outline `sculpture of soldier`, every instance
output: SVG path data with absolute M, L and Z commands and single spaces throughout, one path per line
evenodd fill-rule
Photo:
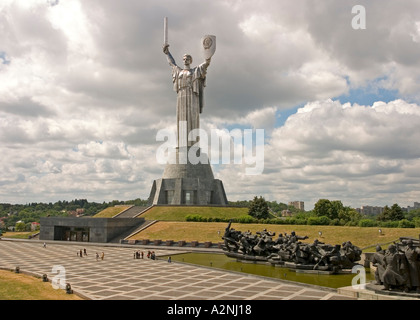
M 296 263 L 299 264 L 308 264 L 308 262 L 310 250 L 306 244 L 305 245 L 298 243 L 297 242 L 294 246 L 293 252 L 293 256 Z
M 321 256 L 320 251 L 322 248 L 318 239 L 315 239 L 313 243 L 308 245 L 309 251 L 308 263 L 315 264 L 320 261 Z M 323 244 L 322 242 L 321 244 Z
M 244 254 L 251 255 L 253 252 L 253 247 L 249 242 L 247 236 L 243 234 L 242 233 L 239 237 L 239 243 L 240 243 L 238 251 Z
M 261 256 L 268 255 L 266 242 L 265 241 L 264 239 L 260 237 L 256 245 L 252 248 L 255 253 L 259 256 Z
M 353 245 L 350 241 L 347 241 L 342 244 L 341 252 L 342 262 L 342 266 L 345 268 L 352 268 L 355 264 L 355 262 L 360 260 L 362 251 L 358 247 Z
M 278 238 L 274 241 L 275 245 L 279 244 L 283 244 L 285 242 L 285 238 L 284 238 L 282 233 L 279 233 Z
M 235 231 L 231 226 L 230 221 L 222 238 L 225 240 L 225 250 L 235 253 L 240 253 L 245 256 L 263 258 L 275 263 L 282 262 L 294 262 L 298 264 L 313 266 L 313 269 L 331 270 L 335 271 L 339 269 L 352 267 L 360 258 L 361 250 L 349 241 L 343 243 L 343 248 L 339 245 L 334 246 L 320 242 L 316 238 L 312 244 L 304 243 L 300 241 L 309 237 L 305 236 L 299 236 L 293 231 L 290 235 L 284 234 L 280 234 L 276 240 L 271 239 L 275 233 L 264 230 L 253 235 L 249 231 L 245 232 Z
M 265 236 L 271 237 L 275 236 L 275 231 L 274 233 L 272 232 L 267 231 L 267 229 L 264 229 L 264 230 L 260 232 L 255 232 L 261 237 L 267 237 Z
M 407 266 L 408 272 L 410 279 L 409 278 L 410 287 L 417 291 L 417 293 L 420 293 L 420 248 L 416 247 L 413 246 L 413 241 L 409 239 L 406 243 L 407 247 L 404 252 L 407 262 Z
M 405 291 L 408 291 L 407 282 L 401 274 L 401 265 L 400 267 L 401 258 L 397 250 L 395 245 L 391 244 L 388 248 L 383 259 L 384 263 L 385 271 L 383 275 L 383 283 L 386 290 L 392 290 L 399 287 L 404 287 Z
M 327 250 L 319 246 L 317 247 L 319 252 L 319 256 L 316 256 L 316 260 L 317 262 L 313 268 L 315 270 L 320 268 L 322 265 L 324 269 L 328 269 L 333 265 L 337 267 L 341 267 L 342 265 L 342 258 L 340 252 L 340 245 L 337 245 L 332 248 L 332 250 Z
M 383 284 L 383 275 L 385 271 L 384 264 L 384 254 L 385 254 L 384 250 L 382 250 L 381 246 L 377 245 L 376 247 L 376 251 L 373 255 L 371 262 L 376 268 L 375 272 L 375 276 L 376 284 L 381 285 Z
M 225 246 L 228 251 L 238 251 L 239 247 L 239 244 L 238 244 L 240 232 L 232 228 L 230 228 L 232 222 L 230 221 L 228 225 L 225 229 L 225 232 L 223 237 L 221 238 L 224 240 Z
M 328 255 L 328 259 L 330 266 L 333 270 L 336 270 L 344 267 L 343 262 L 343 258 L 341 252 L 341 246 L 337 244 L 329 251 Z
M 298 242 L 299 240 L 303 240 L 308 239 L 308 236 L 300 236 L 296 235 L 295 231 L 292 231 L 290 236 L 285 235 L 288 240 L 289 245 L 290 244 Z

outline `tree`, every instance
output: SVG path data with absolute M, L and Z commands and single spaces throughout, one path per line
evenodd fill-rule
M 316 216 L 320 217 L 324 216 L 332 220 L 338 221 L 338 219 L 344 223 L 350 222 L 357 223 L 361 216 L 357 211 L 347 206 L 345 207 L 340 200 L 335 200 L 331 201 L 327 199 L 319 199 L 315 205 L 313 211 Z
M 18 231 L 25 231 L 26 227 L 25 223 L 23 222 L 17 222 L 15 226 L 15 230 Z
M 253 200 L 250 204 L 248 213 L 251 216 L 258 219 L 265 219 L 269 217 L 269 213 L 268 204 L 264 198 L 260 196 L 260 197 L 255 196 Z
M 335 219 L 339 218 L 339 214 L 343 212 L 344 211 L 344 207 L 341 201 L 337 200 L 333 201 L 331 201 L 327 199 L 320 199 L 315 205 L 313 210 L 316 216 L 325 216 L 331 219 Z
M 420 209 L 413 209 L 415 210 L 411 210 L 405 214 L 405 218 L 409 220 L 414 220 L 412 219 L 420 218 Z
M 313 212 L 314 212 L 316 216 L 327 216 L 329 217 L 332 206 L 330 200 L 326 199 L 319 199 L 315 205 L 314 206 Z
M 343 210 L 340 211 L 339 215 L 339 219 L 345 222 L 346 223 L 350 223 L 350 225 L 357 225 L 362 218 L 363 217 L 361 213 L 360 213 L 354 209 L 349 207 L 344 207 Z
M 392 205 L 391 210 L 391 220 L 394 221 L 400 220 L 404 219 L 404 214 L 401 207 L 396 203 Z
M 378 221 L 398 221 L 403 219 L 404 218 L 404 214 L 400 206 L 396 203 L 395 204 L 394 203 L 390 209 L 388 206 L 385 206 L 383 211 L 377 218 Z

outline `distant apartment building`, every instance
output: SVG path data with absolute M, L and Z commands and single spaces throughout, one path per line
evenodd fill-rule
M 292 201 L 287 204 L 290 206 L 292 206 L 299 210 L 304 211 L 304 202 L 302 201 Z
M 384 209 L 384 207 L 374 206 L 361 206 L 360 210 L 358 207 L 356 210 L 357 211 L 362 214 L 367 215 L 378 215 L 382 213 Z
M 409 212 L 416 209 L 420 209 L 420 202 L 414 202 L 414 206 L 413 207 L 409 206 L 407 208 L 407 212 Z

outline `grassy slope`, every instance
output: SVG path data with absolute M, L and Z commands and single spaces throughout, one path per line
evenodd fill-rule
M 66 294 L 64 290 L 60 289 L 54 289 L 50 282 L 43 282 L 41 279 L 27 275 L 21 273 L 17 274 L 13 272 L 5 270 L 0 270 L 0 300 L 81 300 L 81 298 L 74 294 Z
M 244 215 L 248 215 L 248 208 L 230 207 L 216 207 L 184 206 L 180 207 L 160 206 L 155 206 L 149 210 L 145 213 L 140 216 L 148 220 L 175 221 L 185 221 L 185 217 L 188 215 L 199 215 L 203 217 L 222 218 L 237 218 Z
M 120 213 L 124 210 L 130 207 L 130 206 L 126 205 L 128 206 L 109 207 L 101 211 L 95 215 L 94 216 L 94 217 L 105 218 L 111 218 Z
M 143 239 L 156 240 L 179 240 L 192 241 L 196 240 L 202 242 L 207 241 L 211 241 L 215 243 L 223 241 L 221 237 L 227 225 L 225 222 L 186 222 L 184 218 L 188 215 L 199 215 L 203 217 L 224 218 L 237 218 L 245 215 L 249 212 L 247 208 L 230 207 L 198 207 L 193 206 L 189 207 L 163 206 L 156 206 L 151 209 L 141 216 L 147 220 L 159 220 L 159 222 L 140 232 L 130 238 L 139 240 Z M 265 229 L 276 233 L 276 237 L 279 233 L 290 233 L 294 231 L 299 235 L 306 235 L 310 237 L 304 242 L 311 242 L 316 239 L 329 244 L 341 244 L 345 241 L 349 240 L 354 244 L 362 248 L 378 244 L 384 244 L 396 240 L 401 236 L 409 236 L 418 238 L 420 233 L 420 228 L 382 228 L 383 234 L 379 235 L 378 228 L 329 226 L 289 225 L 240 224 L 233 223 L 232 227 L 238 230 L 243 231 L 249 230 L 254 234 L 258 231 Z M 317 233 L 322 231 L 322 237 Z
M 311 242 L 316 239 L 329 244 L 341 244 L 345 241 L 349 240 L 354 244 L 362 248 L 372 245 L 387 243 L 396 240 L 401 236 L 409 236 L 418 238 L 420 232 L 420 228 L 382 228 L 383 234 L 379 235 L 378 228 L 329 226 L 287 225 L 242 224 L 233 223 L 232 228 L 242 231 L 250 230 L 253 234 L 264 229 L 275 232 L 277 237 L 278 233 L 290 233 L 294 231 L 299 235 L 307 235 L 309 238 L 303 242 Z M 228 223 L 206 222 L 159 221 L 143 231 L 131 237 L 131 239 L 146 239 L 175 240 L 173 241 L 184 240 L 189 241 L 196 240 L 202 242 L 206 241 L 219 242 L 223 241 L 221 238 Z M 317 233 L 322 231 L 322 237 Z

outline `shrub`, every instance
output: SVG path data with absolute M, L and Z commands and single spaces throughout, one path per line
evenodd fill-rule
M 280 218 L 275 220 L 277 221 L 275 222 L 276 224 L 285 225 L 293 224 L 291 220 L 293 220 L 293 218 L 286 218 L 284 219 Z
M 294 219 L 293 220 L 293 224 L 298 225 L 305 225 L 307 224 L 307 220 L 305 219 L 300 218 L 296 218 Z
M 401 221 L 400 219 L 398 226 L 401 228 L 415 228 L 415 223 L 406 219 L 402 219 Z
M 319 221 L 317 217 L 309 217 L 307 220 L 307 224 L 310 225 L 318 225 L 319 223 Z
M 322 216 L 318 217 L 318 218 L 320 222 L 320 225 L 330 225 L 331 219 L 329 217 L 325 216 Z
M 320 216 L 318 217 L 309 217 L 307 220 L 307 224 L 310 225 L 329 225 L 331 220 L 331 219 L 326 216 Z
M 257 220 L 255 219 L 249 215 L 244 215 L 237 218 L 238 223 L 253 223 Z
M 197 214 L 190 214 L 185 217 L 186 221 L 188 221 L 199 222 L 204 220 L 202 216 Z
M 331 219 L 330 223 L 329 224 L 329 225 L 336 226 L 340 225 L 340 219 L 336 218 L 335 219 Z
M 383 221 L 379 223 L 379 226 L 384 227 L 393 228 L 397 228 L 399 225 L 399 221 Z
M 377 226 L 377 225 L 376 221 L 369 219 L 361 219 L 358 224 L 361 227 L 373 227 Z

